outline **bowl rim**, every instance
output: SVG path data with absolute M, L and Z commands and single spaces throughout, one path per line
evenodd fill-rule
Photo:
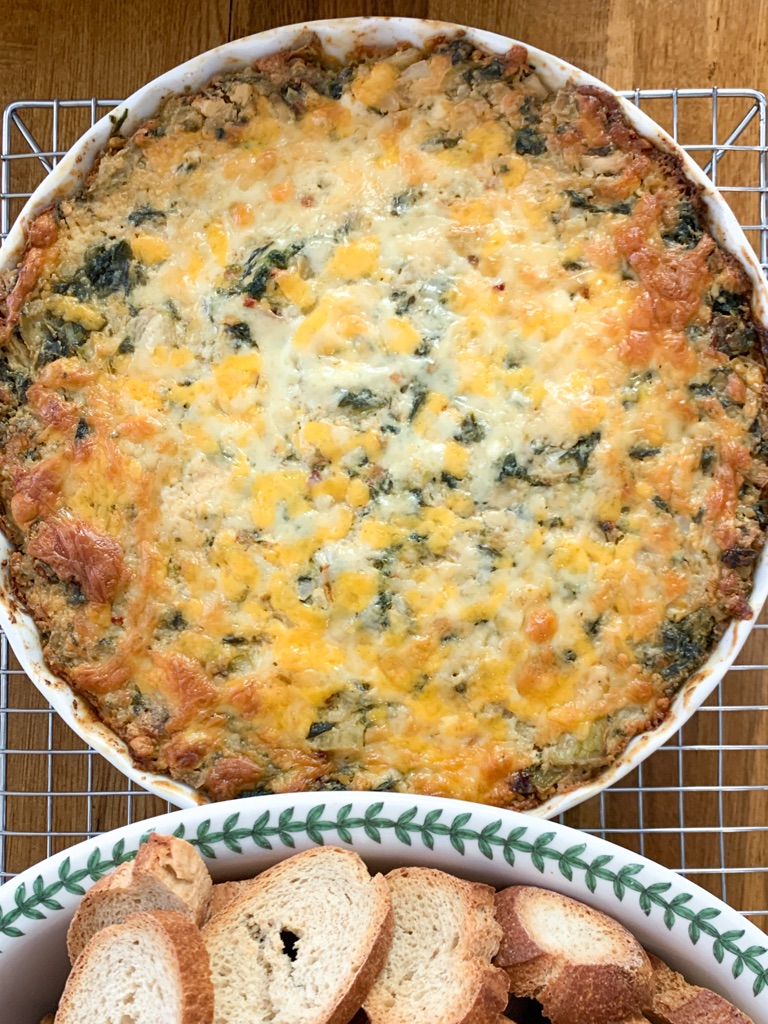
M 340 55 L 365 42 L 390 43 L 402 40 L 418 44 L 439 35 L 464 37 L 490 52 L 504 53 L 513 45 L 524 46 L 532 63 L 548 82 L 560 85 L 567 81 L 598 87 L 616 99 L 623 113 L 641 134 L 680 160 L 685 173 L 701 190 L 713 235 L 747 270 L 753 289 L 753 311 L 768 326 L 768 285 L 756 256 L 729 206 L 694 160 L 653 120 L 604 82 L 555 56 L 529 44 L 496 33 L 449 22 L 396 17 L 372 16 L 310 21 L 281 26 L 225 43 L 198 55 L 146 83 L 84 133 L 25 203 L 0 251 L 0 271 L 11 268 L 22 251 L 28 225 L 42 209 L 80 184 L 112 133 L 129 134 L 171 94 L 193 91 L 219 71 L 244 66 L 254 59 L 293 45 L 307 30 L 317 34 L 326 48 Z M 134 764 L 126 744 L 104 725 L 85 700 L 45 665 L 36 625 L 13 595 L 8 574 L 8 557 L 13 548 L 0 532 L 0 624 L 27 676 L 74 732 L 136 784 L 182 808 L 209 802 L 202 794 L 164 774 L 142 770 Z M 530 816 L 550 818 L 592 797 L 623 778 L 678 731 L 720 683 L 749 635 L 768 594 L 768 546 L 758 559 L 749 600 L 751 619 L 732 621 L 705 664 L 685 682 L 673 699 L 662 724 L 633 738 L 621 754 L 600 775 L 553 797 L 525 813 Z
M 370 862 L 385 856 L 387 865 L 422 863 L 496 885 L 533 884 L 569 895 L 617 918 L 647 947 L 655 949 L 677 969 L 706 975 L 706 982 L 759 1020 L 756 1011 L 768 1011 L 768 937 L 742 915 L 694 883 L 655 862 L 591 834 L 517 812 L 457 800 L 395 793 L 320 792 L 253 797 L 174 811 L 95 836 L 50 857 L 0 886 L 0 981 L 5 965 L 30 954 L 22 947 L 40 937 L 52 923 L 64 930 L 85 890 L 115 867 L 130 860 L 151 831 L 176 835 L 194 844 L 216 876 L 232 877 L 254 869 L 260 871 L 295 852 L 325 844 L 353 850 Z

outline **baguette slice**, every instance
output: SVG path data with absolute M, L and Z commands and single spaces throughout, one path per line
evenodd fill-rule
M 213 885 L 210 901 L 208 907 L 206 920 L 210 920 L 217 914 L 241 895 L 244 888 L 248 885 L 248 881 L 227 881 L 219 883 Z
M 495 963 L 508 972 L 512 994 L 538 1000 L 553 1024 L 613 1024 L 618 1021 L 641 1019 L 650 997 L 652 971 L 647 955 L 635 938 L 614 920 L 570 898 L 536 887 L 514 886 L 496 894 L 496 915 L 504 933 Z
M 207 953 L 198 928 L 187 915 L 172 911 L 151 911 L 132 914 L 124 922 L 103 928 L 92 938 L 75 964 L 67 983 L 55 1018 L 56 1024 L 158 1024 L 211 1024 L 213 1017 L 213 994 Z
M 203 935 L 210 958 L 215 997 L 215 1023 L 224 1024 L 347 1024 L 358 1010 L 385 961 L 392 937 L 393 918 L 388 887 L 381 875 L 372 878 L 362 860 L 353 852 L 331 847 L 316 847 L 280 863 L 244 885 L 240 894 L 205 925 Z
M 709 990 L 692 985 L 658 958 L 649 954 L 653 972 L 653 991 L 649 1002 L 644 1011 L 647 1018 L 654 1024 L 752 1024 L 751 1019 L 719 995 Z
M 133 862 L 124 864 L 97 882 L 84 896 L 68 930 L 67 945 L 70 962 L 74 963 L 93 935 L 102 928 L 125 920 L 130 914 L 143 910 L 171 910 L 186 914 L 198 925 L 203 924 L 211 895 L 212 883 L 206 866 L 199 854 L 189 843 L 174 837 L 152 833 L 138 851 Z
M 385 877 L 391 890 L 395 919 L 395 933 L 387 962 L 364 1003 L 364 1011 L 372 1024 L 495 1024 L 508 1002 L 508 981 L 504 971 L 492 966 L 491 961 L 500 946 L 501 930 L 494 918 L 494 891 L 491 887 L 467 882 L 437 870 L 417 867 L 395 869 Z

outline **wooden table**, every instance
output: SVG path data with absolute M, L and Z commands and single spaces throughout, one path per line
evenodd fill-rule
M 388 2 L 220 0 L 181 3 L 174 0 L 78 0 L 3 0 L 0 10 L 0 106 L 19 99 L 123 97 L 153 77 L 201 51 L 231 39 L 277 25 L 315 18 L 379 14 L 452 20 L 495 30 L 550 50 L 619 88 L 742 87 L 768 91 L 768 0 L 660 0 L 645 2 L 626 0 L 480 0 L 454 3 L 407 0 Z M 686 755 L 674 747 L 656 753 L 623 792 L 609 792 L 602 807 L 595 800 L 568 814 L 568 823 L 593 828 L 603 819 L 614 831 L 609 838 L 638 850 L 645 829 L 645 853 L 673 867 L 697 868 L 693 878 L 742 909 L 768 909 L 768 855 L 768 709 L 756 712 L 742 709 L 767 704 L 768 673 L 761 669 L 730 673 L 724 689 L 728 713 L 700 712 L 685 729 Z M 154 797 L 125 795 L 123 778 L 98 757 L 60 756 L 49 778 L 45 756 L 9 754 L 7 789 L 18 794 L 7 799 L 6 871 L 16 871 L 90 831 L 124 824 L 127 810 L 136 819 L 164 809 Z M 61 750 L 82 750 L 82 745 L 65 727 L 42 712 L 44 704 L 23 677 L 11 676 L 9 704 L 40 711 L 9 716 L 9 748 L 46 751 L 50 740 Z M 745 664 L 763 665 L 768 659 L 768 632 L 756 630 L 740 660 Z M 684 141 L 709 138 L 709 113 L 702 109 L 679 127 Z M 44 800 L 50 789 L 77 794 Z M 722 744 L 749 749 L 717 753 Z M 718 780 L 731 787 L 723 795 L 715 791 Z M 89 799 L 88 790 L 115 793 Z M 722 867 L 733 869 L 723 889 Z M 47 840 L 44 833 L 73 833 Z M 767 927 L 768 917 L 758 916 L 755 923 Z M 690 792 L 678 792 L 681 776 Z M 710 832 L 721 821 L 727 828 Z M 737 158 L 731 173 L 740 173 Z

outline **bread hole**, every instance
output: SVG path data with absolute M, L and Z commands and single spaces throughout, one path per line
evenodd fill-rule
M 521 1024 L 548 1024 L 549 1020 L 544 1014 L 541 1004 L 533 999 L 511 995 L 505 1011 L 505 1016 Z
M 297 952 L 296 945 L 298 941 L 298 935 L 287 929 L 280 930 L 280 937 L 283 947 L 283 952 L 288 956 L 291 961 L 295 961 L 297 957 Z

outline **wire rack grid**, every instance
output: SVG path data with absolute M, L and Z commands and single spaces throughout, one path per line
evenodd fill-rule
M 566 823 L 617 842 L 692 878 L 768 930 L 768 617 L 761 617 L 735 666 L 698 713 L 679 733 L 626 779 L 561 818 Z M 5 637 L 0 635 L 0 883 L 40 859 L 92 835 L 171 809 L 166 803 L 136 787 L 80 741 L 51 710 L 20 669 Z M 696 160 L 726 196 L 764 268 L 768 272 L 768 186 L 766 136 L 768 122 L 765 95 L 752 89 L 635 90 L 624 94 L 670 132 Z M 24 201 L 79 135 L 120 101 L 104 99 L 14 102 L 4 110 L 0 159 L 0 237 L 5 238 Z

